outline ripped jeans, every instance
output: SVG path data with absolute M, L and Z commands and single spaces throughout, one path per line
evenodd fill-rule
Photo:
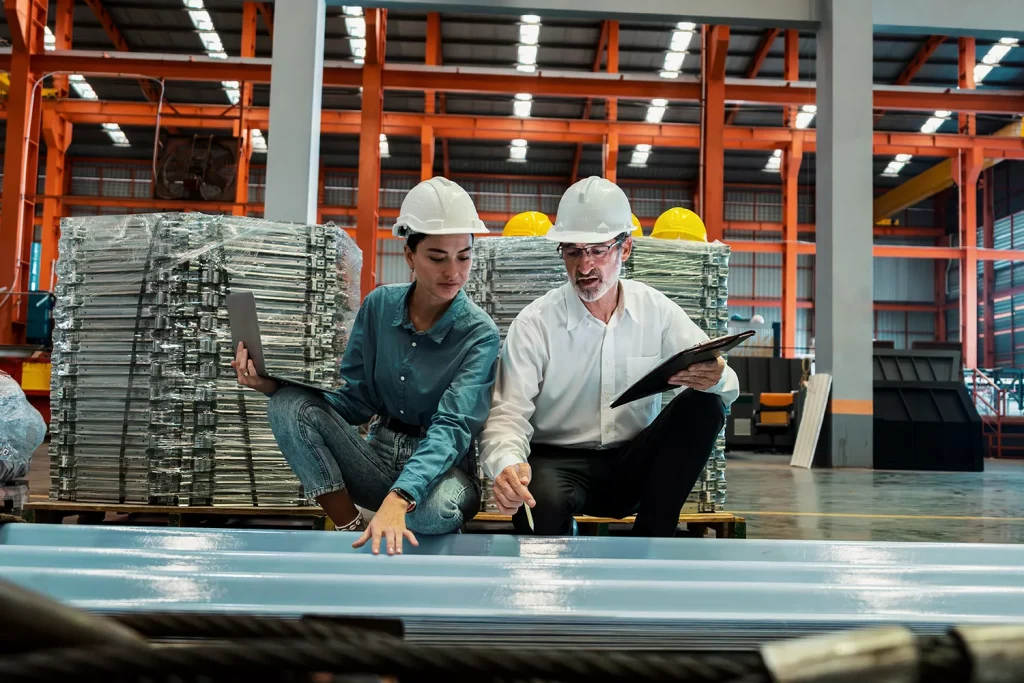
M 271 397 L 268 408 L 270 424 L 281 451 L 304 487 L 308 497 L 314 499 L 325 494 L 346 489 L 357 506 L 377 510 L 418 445 L 419 439 L 381 427 L 374 420 L 367 439 L 360 437 L 357 428 L 347 423 L 322 394 L 294 386 L 283 386 Z M 455 532 L 480 509 L 480 484 L 478 478 L 470 475 L 459 466 L 453 466 L 436 480 L 428 494 L 406 518 L 407 527 L 416 534 L 437 535 Z

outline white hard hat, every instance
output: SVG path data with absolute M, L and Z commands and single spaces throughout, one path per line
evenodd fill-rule
M 634 229 L 630 204 L 624 192 L 614 183 L 603 178 L 592 176 L 579 181 L 570 187 L 563 195 L 559 204 L 556 222 L 546 236 L 550 240 L 565 243 L 578 243 L 591 244 L 605 242 L 623 233 L 631 233 Z
M 397 237 L 405 237 L 411 232 L 435 235 L 487 233 L 489 228 L 480 220 L 472 199 L 461 186 L 451 180 L 441 177 L 434 177 L 429 180 L 421 182 L 409 191 L 402 203 L 399 216 L 393 228 L 393 234 Z

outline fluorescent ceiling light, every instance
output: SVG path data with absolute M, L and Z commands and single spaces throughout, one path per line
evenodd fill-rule
M 975 84 L 978 85 L 990 74 L 994 67 L 988 64 L 976 64 L 974 68 L 974 76 Z
M 780 172 L 781 166 L 782 149 L 775 149 L 772 156 L 771 156 L 762 170 L 763 172 L 776 173 Z
M 646 167 L 649 156 L 649 152 L 634 151 L 631 156 L 629 166 L 636 167 Z
M 347 34 L 352 38 L 366 38 L 366 28 L 365 19 L 362 17 L 346 17 L 345 24 Z
M 537 60 L 538 45 L 518 45 L 518 63 L 526 65 L 535 65 Z
M 344 15 L 349 16 L 363 16 L 363 11 L 362 7 L 354 6 L 343 6 L 342 9 Z
M 529 24 L 539 24 L 541 20 L 540 16 L 530 14 L 532 15 L 522 15 L 520 20 L 524 23 Z
M 514 103 L 514 115 L 518 117 L 528 117 L 531 115 L 532 105 L 532 101 L 522 101 L 516 100 Z
M 663 98 L 656 98 L 651 100 L 651 106 L 660 107 L 667 107 L 668 103 L 668 100 Z
M 528 73 L 534 73 L 536 70 L 536 65 L 519 64 L 518 63 L 516 67 L 518 71 Z
M 523 139 L 512 139 L 510 147 L 509 161 L 516 162 L 525 162 L 527 154 L 527 140 Z
M 526 45 L 537 45 L 539 38 L 540 24 L 523 24 L 519 26 L 520 32 L 520 43 Z
M 645 120 L 650 123 L 660 123 L 662 120 L 666 110 L 666 106 L 650 106 L 647 110 Z
M 686 54 L 682 52 L 667 52 L 664 58 L 663 71 L 680 71 Z
M 677 71 L 664 71 L 664 70 L 659 73 L 660 77 L 668 79 L 674 79 L 679 77 L 680 73 Z
M 381 158 L 386 158 L 390 157 L 389 146 L 388 140 L 385 134 L 381 133 L 379 136 L 379 152 Z
M 526 147 L 528 142 L 524 139 L 513 139 L 510 144 L 514 147 Z
M 518 93 L 514 96 L 517 101 L 532 101 L 532 94 L 526 93 Z
M 635 146 L 635 150 L 641 152 L 650 152 L 653 147 L 649 144 L 638 144 Z
M 695 31 L 697 24 L 690 22 L 679 22 L 676 26 L 677 30 L 684 31 Z
M 690 31 L 673 31 L 669 49 L 676 52 L 686 52 L 694 35 L 694 33 Z

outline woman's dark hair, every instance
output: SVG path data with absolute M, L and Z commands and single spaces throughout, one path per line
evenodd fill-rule
M 418 246 L 427 236 L 426 233 L 410 232 L 407 237 L 406 246 L 413 252 L 415 252 Z
M 410 232 L 409 233 L 406 239 L 406 245 L 410 250 L 410 251 L 415 253 L 418 246 L 428 235 L 424 233 Z M 473 236 L 471 234 L 471 244 L 473 240 Z

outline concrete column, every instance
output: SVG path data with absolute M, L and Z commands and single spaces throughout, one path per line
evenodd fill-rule
M 277 0 L 274 4 L 273 58 L 271 73 L 270 112 L 265 207 L 264 215 L 267 219 L 308 223 L 316 222 L 324 36 L 325 30 L 325 0 Z
M 860 4 L 842 0 L 818 0 L 821 19 L 817 44 L 817 156 L 816 160 L 817 226 L 815 347 L 817 372 L 832 373 L 833 379 L 830 440 L 831 459 L 834 467 L 872 467 L 872 409 L 873 262 L 872 251 L 872 19 Z

